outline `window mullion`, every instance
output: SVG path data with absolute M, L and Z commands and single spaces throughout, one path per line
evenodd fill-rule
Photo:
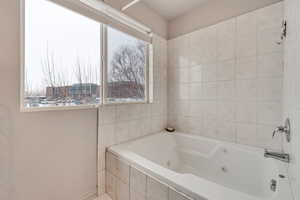
M 102 69 L 102 100 L 102 104 L 106 104 L 106 100 L 107 78 L 107 72 L 108 68 L 107 57 L 107 27 L 104 23 L 102 26 L 102 64 L 103 62 Z

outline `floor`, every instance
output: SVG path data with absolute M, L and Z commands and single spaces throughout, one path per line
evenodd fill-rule
M 106 194 L 105 194 L 101 196 L 94 200 L 111 200 L 111 198 Z

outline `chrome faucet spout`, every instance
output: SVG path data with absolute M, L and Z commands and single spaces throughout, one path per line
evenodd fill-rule
M 265 149 L 264 157 L 267 158 L 271 158 L 282 161 L 288 163 L 290 162 L 290 155 L 285 153 L 276 152 L 272 152 Z

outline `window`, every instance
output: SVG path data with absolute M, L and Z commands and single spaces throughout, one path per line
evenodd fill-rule
M 149 43 L 143 41 L 100 23 L 96 21 L 47 0 L 24 0 L 24 6 L 25 16 L 23 30 L 24 46 L 22 54 L 24 58 L 22 68 L 23 73 L 21 102 L 22 108 L 29 109 L 41 109 L 90 106 L 95 106 L 105 103 L 138 102 L 147 102 L 148 84 L 147 68 L 149 59 Z
M 100 75 L 101 63 L 101 24 L 67 9 L 45 0 L 26 0 L 25 9 L 25 43 L 24 96 L 24 107 L 43 107 L 84 105 L 99 104 L 101 91 L 100 93 L 101 73 Z
M 107 28 L 107 52 L 108 60 L 106 90 L 106 102 L 131 102 L 146 101 L 146 74 L 147 56 L 146 58 L 147 50 L 147 44 L 144 42 L 114 29 L 112 28 Z

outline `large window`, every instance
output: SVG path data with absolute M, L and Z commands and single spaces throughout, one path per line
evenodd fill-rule
M 93 106 L 105 103 L 136 102 L 147 102 L 147 81 L 148 51 L 149 44 L 112 28 L 107 27 L 100 23 L 47 0 L 24 0 L 25 19 L 24 22 L 24 45 L 23 52 L 24 58 L 22 68 L 23 73 L 22 88 L 22 107 L 26 109 L 43 108 L 43 109 L 63 107 Z

